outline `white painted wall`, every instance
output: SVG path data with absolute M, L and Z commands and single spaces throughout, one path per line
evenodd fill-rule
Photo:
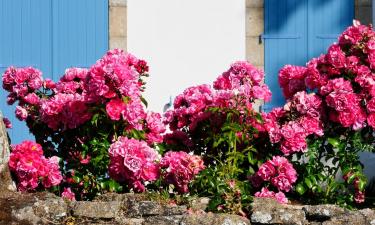
M 128 14 L 127 25 L 128 51 L 149 62 L 151 76 L 147 80 L 145 96 L 149 103 L 149 109 L 161 112 L 165 104 L 169 102 L 169 97 L 178 95 L 187 87 L 204 83 L 211 83 L 217 76 L 227 69 L 232 62 L 245 59 L 245 0 L 128 0 Z

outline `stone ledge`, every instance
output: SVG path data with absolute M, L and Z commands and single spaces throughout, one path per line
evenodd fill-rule
M 255 198 L 252 207 L 252 212 L 249 219 L 235 215 L 207 213 L 200 210 L 194 212 L 187 210 L 187 206 L 178 206 L 165 204 L 155 201 L 145 200 L 145 196 L 133 194 L 107 194 L 99 197 L 92 202 L 82 201 L 68 202 L 50 193 L 45 193 L 23 194 L 8 191 L 0 193 L 0 224 L 91 224 L 102 225 L 107 224 L 118 225 L 122 224 L 133 225 L 246 225 L 254 224 L 259 225 L 265 224 L 326 225 L 352 224 L 351 225 L 375 225 L 375 210 L 371 209 L 365 209 L 354 211 L 347 210 L 334 205 L 281 205 L 272 199 L 261 198 Z M 201 199 L 195 202 L 200 204 Z M 207 202 L 204 198 L 203 202 Z

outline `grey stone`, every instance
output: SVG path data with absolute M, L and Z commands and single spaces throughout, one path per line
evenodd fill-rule
M 353 225 L 365 225 L 370 224 L 366 222 L 366 217 L 358 213 L 347 213 L 349 214 L 344 214 L 340 216 L 331 218 L 330 220 L 322 222 L 322 225 L 344 225 L 348 224 Z
M 190 214 L 185 216 L 181 219 L 180 224 L 189 225 L 211 225 L 215 224 L 220 225 L 249 225 L 250 221 L 246 218 L 240 216 L 227 214 L 220 214 L 206 213 L 204 214 Z
M 206 210 L 209 203 L 210 199 L 206 197 L 202 197 L 200 198 L 194 199 L 191 204 L 192 211 L 193 210 L 204 210 L 202 211 Z
M 54 222 L 62 221 L 68 214 L 68 206 L 66 202 L 63 199 L 56 196 L 53 196 L 49 197 L 44 200 L 40 200 L 35 202 L 32 207 L 35 215 L 47 221 L 56 221 Z
M 9 145 L 8 136 L 5 126 L 3 122 L 3 116 L 1 110 L 0 113 L 0 192 L 6 190 L 14 191 L 16 190 L 14 182 L 12 180 L 9 169 L 8 165 L 10 153 L 10 149 Z
M 302 206 L 287 205 L 279 204 L 276 200 L 269 198 L 254 198 L 251 220 L 252 223 L 265 224 L 294 224 L 299 225 L 308 224 L 308 221 L 306 220 L 305 213 L 302 209 Z
M 118 214 L 120 210 L 120 202 L 116 201 L 100 202 L 79 201 L 74 203 L 72 208 L 73 212 L 73 216 L 81 217 L 94 218 L 99 218 L 114 219 Z
M 339 207 L 335 205 L 330 205 L 327 204 L 323 205 L 307 205 L 302 208 L 305 212 L 306 216 L 308 220 L 322 221 L 327 220 L 333 217 L 339 216 L 348 212 L 348 210 Z

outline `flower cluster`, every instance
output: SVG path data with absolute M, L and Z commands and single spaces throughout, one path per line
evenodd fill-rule
M 60 171 L 59 162 L 59 158 L 55 156 L 48 158 L 44 158 L 42 147 L 38 144 L 31 141 L 25 141 L 20 144 L 12 146 L 12 151 L 10 155 L 9 166 L 10 170 L 14 173 L 17 178 L 18 184 L 18 190 L 22 191 L 35 190 L 41 183 L 44 188 L 49 188 L 53 186 L 59 185 L 62 180 L 62 176 Z
M 12 125 L 9 119 L 4 117 L 3 120 L 3 122 L 6 128 L 8 129 L 12 128 Z
M 184 127 L 195 128 L 197 123 L 207 119 L 211 114 L 207 110 L 214 107 L 225 108 L 239 108 L 241 104 L 245 109 L 252 110 L 252 105 L 255 100 L 260 100 L 269 101 L 271 97 L 271 93 L 268 87 L 264 84 L 262 82 L 264 78 L 264 73 L 247 62 L 240 61 L 231 65 L 231 67 L 216 79 L 213 84 L 213 90 L 209 85 L 205 84 L 188 88 L 181 94 L 177 96 L 174 102 L 174 109 L 166 112 L 166 122 L 169 126 L 171 130 L 176 130 Z
M 170 184 L 174 185 L 180 193 L 188 193 L 188 185 L 199 172 L 205 168 L 202 160 L 199 156 L 186 154 L 188 153 L 181 151 L 178 152 L 168 151 L 164 156 L 160 162 L 160 168 L 164 169 L 162 175 L 165 181 Z
M 249 63 L 245 61 L 238 61 L 231 65 L 231 67 L 214 81 L 213 87 L 217 90 L 226 90 L 237 91 L 241 95 L 248 99 L 249 102 L 259 99 L 263 100 L 267 102 L 271 99 L 271 93 L 268 87 L 263 83 L 264 77 L 264 73 Z
M 271 161 L 269 160 L 259 167 L 258 171 L 251 179 L 254 186 L 259 187 L 261 184 L 261 182 L 268 181 L 275 187 L 278 189 L 279 193 L 277 198 L 281 203 L 285 203 L 285 194 L 284 197 L 282 191 L 288 192 L 291 190 L 292 186 L 297 180 L 297 175 L 296 171 L 291 163 L 284 157 L 274 156 Z M 265 188 L 260 192 L 256 193 L 256 196 L 261 197 L 272 197 L 276 195 Z M 283 195 L 283 198 L 279 197 Z M 269 194 L 273 194 L 272 196 Z
M 310 135 L 314 134 L 318 136 L 323 136 L 323 126 L 321 121 L 322 107 L 322 100 L 315 94 L 308 94 L 302 91 L 301 92 L 297 92 L 283 108 L 275 108 L 269 113 L 264 115 L 265 122 L 264 127 L 270 137 L 270 141 L 273 143 L 280 143 L 280 149 L 285 155 L 289 155 L 295 152 L 303 152 L 307 150 L 306 138 Z
M 375 32 L 368 26 L 361 25 L 357 20 L 353 25 L 343 32 L 336 43 L 330 46 L 327 53 L 311 60 L 305 67 L 287 65 L 279 72 L 279 82 L 286 98 L 290 99 L 295 93 L 309 89 L 315 91 L 327 107 L 325 108 L 328 121 L 340 124 L 342 127 L 351 128 L 355 130 L 368 126 L 375 127 L 375 113 L 373 106 L 375 91 L 375 77 L 371 71 L 375 66 Z
M 254 196 L 256 197 L 263 198 L 271 198 L 276 199 L 279 203 L 284 204 L 288 203 L 288 200 L 283 192 L 280 191 L 276 193 L 272 191 L 268 190 L 268 188 L 264 187 L 263 187 L 260 192 L 256 192 Z
M 110 146 L 109 151 L 110 160 L 109 169 L 109 173 L 112 178 L 119 182 L 127 182 L 129 186 L 133 188 L 136 192 L 142 192 L 145 190 L 144 183 L 146 181 L 154 181 L 158 179 L 159 175 L 159 168 L 156 162 L 160 157 L 156 151 L 148 146 L 146 142 L 133 139 L 129 139 L 126 137 L 119 137 L 119 139 Z
M 135 129 L 140 130 L 145 129 L 149 129 L 149 143 L 156 141 L 160 142 L 162 138 L 161 134 L 165 131 L 164 124 L 155 122 L 145 124 L 147 119 L 152 120 L 151 117 L 158 117 L 155 112 L 149 117 L 143 105 L 141 95 L 144 83 L 140 77 L 147 76 L 148 66 L 144 60 L 140 60 L 129 54 L 125 54 L 120 50 L 116 49 L 109 52 L 101 59 L 89 69 L 75 68 L 67 69 L 61 79 L 56 83 L 48 79 L 43 80 L 42 76 L 40 71 L 32 68 L 17 68 L 11 67 L 7 69 L 3 76 L 3 88 L 9 92 L 8 103 L 11 104 L 18 100 L 19 104 L 16 108 L 16 115 L 18 119 L 23 120 L 30 118 L 35 121 L 39 120 L 50 128 L 55 131 L 60 130 L 73 129 L 78 127 L 91 119 L 93 115 L 93 108 L 101 104 L 105 104 L 106 113 L 111 120 L 115 121 L 124 120 L 128 125 L 127 129 Z

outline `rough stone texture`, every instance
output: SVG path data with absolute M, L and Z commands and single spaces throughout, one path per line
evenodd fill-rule
M 9 190 L 13 191 L 15 190 L 15 186 L 12 180 L 9 169 L 8 164 L 9 159 L 10 151 L 8 136 L 5 126 L 3 122 L 3 116 L 1 110 L 0 113 L 0 191 L 5 190 Z
M 110 49 L 119 48 L 125 50 L 126 50 L 127 46 L 127 1 L 125 0 L 110 0 L 109 3 L 109 45 Z
M 119 213 L 121 208 L 121 202 L 117 201 L 99 202 L 88 202 L 80 201 L 78 202 L 73 202 L 72 205 L 72 211 L 73 216 L 78 217 L 94 218 L 107 219 L 115 218 Z
M 264 44 L 259 42 L 259 37 L 264 31 L 264 0 L 246 0 L 246 59 L 250 62 L 255 66 L 259 68 L 264 69 Z
M 147 201 L 145 195 L 131 194 L 107 194 L 97 197 L 93 202 L 82 201 L 70 202 L 62 199 L 50 193 L 23 194 L 8 191 L 4 191 L 0 193 L 0 225 L 17 224 L 62 224 L 73 225 L 77 224 L 114 225 L 206 225 L 220 225 L 285 224 L 333 225 L 346 224 L 375 225 L 375 211 L 371 209 L 366 209 L 355 211 L 346 210 L 333 205 L 306 206 L 300 205 L 281 205 L 271 199 L 255 199 L 252 207 L 253 211 L 250 216 L 251 222 L 246 218 L 234 215 L 207 213 L 201 210 L 187 210 L 186 206 L 175 206 L 155 201 Z M 193 208 L 204 209 L 208 199 L 203 198 L 191 203 L 194 207 L 195 204 L 201 205 Z
M 292 224 L 299 225 L 308 224 L 308 221 L 306 220 L 305 213 L 302 209 L 302 206 L 284 205 L 278 204 L 275 200 L 271 199 L 259 198 L 255 198 L 253 204 L 253 212 L 251 216 L 251 222 L 259 224 Z
M 310 220 L 323 221 L 329 219 L 329 218 L 339 216 L 349 212 L 348 211 L 348 210 L 341 208 L 335 205 L 316 205 L 310 206 L 308 205 L 303 207 L 304 213 L 305 211 L 306 217 Z

